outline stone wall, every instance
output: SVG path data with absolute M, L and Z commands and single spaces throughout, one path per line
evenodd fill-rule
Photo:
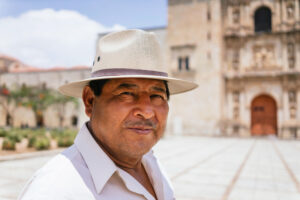
M 195 90 L 183 95 L 178 95 L 172 96 L 171 103 L 171 113 L 170 120 L 173 127 L 173 132 L 181 132 L 185 134 L 211 134 L 216 135 L 220 134 L 220 122 L 222 118 L 223 90 L 223 81 L 221 72 L 222 58 L 222 32 L 221 3 L 217 0 L 209 1 L 169 1 L 167 39 L 168 50 L 166 55 L 168 60 L 169 73 L 176 77 L 185 79 L 197 82 L 200 86 Z M 189 70 L 185 67 L 179 68 L 179 58 L 185 59 L 188 57 L 189 61 Z M 182 124 L 180 131 L 180 126 L 176 127 L 178 123 Z

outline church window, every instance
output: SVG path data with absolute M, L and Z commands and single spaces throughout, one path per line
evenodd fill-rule
M 255 32 L 270 32 L 272 29 L 272 14 L 270 9 L 266 7 L 259 7 L 255 12 L 254 18 L 255 28 Z
M 185 67 L 188 72 L 189 69 L 189 59 L 188 55 L 185 59 Z
M 44 81 L 42 84 L 42 89 L 45 89 L 43 90 L 47 89 L 47 85 Z
M 178 60 L 178 70 L 181 71 L 182 71 L 183 68 L 188 71 L 190 70 L 189 61 L 189 57 L 187 56 L 185 57 L 179 57 Z
M 191 44 L 186 44 L 188 45 L 179 46 L 175 46 L 171 47 L 172 56 L 174 59 L 174 69 L 179 72 L 182 71 L 190 71 L 192 68 L 192 63 L 191 57 L 194 51 L 195 47 L 195 45 Z
M 179 57 L 178 60 L 178 70 L 181 71 L 182 69 L 182 57 Z
M 78 120 L 77 116 L 73 116 L 72 119 L 72 126 L 77 126 L 78 122 Z
M 207 14 L 207 21 L 211 21 L 211 13 L 209 8 L 208 7 Z
M 7 114 L 6 117 L 6 126 L 8 126 L 12 125 L 11 122 L 11 118 L 10 114 Z

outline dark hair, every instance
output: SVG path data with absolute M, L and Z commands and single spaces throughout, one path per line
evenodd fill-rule
M 93 91 L 95 96 L 100 96 L 104 85 L 105 85 L 106 81 L 107 83 L 109 79 L 103 79 L 101 80 L 94 80 L 89 82 L 89 86 L 92 90 Z
M 95 96 L 100 96 L 104 85 L 106 85 L 104 84 L 110 80 L 108 79 L 102 79 L 100 80 L 94 80 L 89 82 L 89 86 L 92 90 L 94 92 Z M 163 80 L 165 81 L 163 81 L 166 88 L 166 93 L 168 101 L 169 99 L 170 94 L 168 85 L 167 81 Z

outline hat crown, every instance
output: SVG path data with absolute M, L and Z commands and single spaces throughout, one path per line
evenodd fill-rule
M 157 38 L 154 33 L 142 31 L 143 30 L 126 30 L 118 32 L 111 33 L 101 38 L 98 45 L 94 62 L 92 69 L 91 77 L 83 80 L 76 81 L 62 85 L 59 89 L 61 93 L 69 96 L 78 97 L 82 96 L 83 89 L 90 81 L 107 79 L 128 78 L 140 78 L 160 80 L 167 81 L 170 93 L 173 94 L 185 92 L 193 89 L 197 87 L 197 84 L 190 82 L 174 78 L 168 76 L 164 67 L 163 53 Z
M 165 70 L 163 66 L 162 50 L 158 41 L 154 33 L 142 31 L 143 30 L 127 30 L 109 34 L 100 39 L 95 57 L 94 64 L 92 68 L 92 72 L 94 72 L 105 69 L 123 68 L 130 69 L 148 70 L 155 71 L 160 71 L 164 72 Z

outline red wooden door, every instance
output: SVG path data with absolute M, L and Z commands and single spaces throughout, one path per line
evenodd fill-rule
M 271 97 L 266 95 L 262 95 L 260 96 L 255 98 L 252 103 L 251 108 L 251 131 L 252 135 L 267 135 L 276 134 L 277 130 L 277 111 L 276 104 L 275 100 Z

